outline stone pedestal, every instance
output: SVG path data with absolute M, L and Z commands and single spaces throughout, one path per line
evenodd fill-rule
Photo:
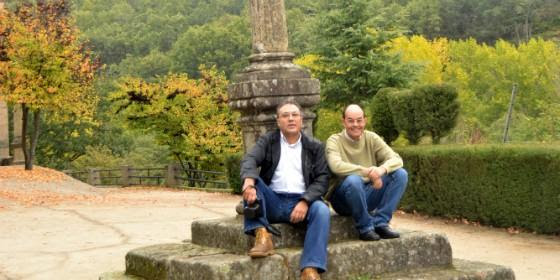
M 265 258 L 253 259 L 246 255 L 253 242 L 253 238 L 244 234 L 242 216 L 192 222 L 191 230 L 192 242 L 153 245 L 129 251 L 125 258 L 126 274 L 122 272 L 105 273 L 99 278 L 103 280 L 114 280 L 155 279 L 209 279 L 293 280 L 301 278 L 299 265 L 305 233 L 304 229 L 285 224 L 275 224 L 283 235 L 274 240 L 276 254 Z M 453 280 L 462 279 L 493 280 L 512 280 L 516 278 L 511 268 L 484 263 L 453 259 L 451 246 L 447 238 L 440 234 L 401 230 L 401 238 L 367 242 L 357 240 L 358 233 L 354 230 L 352 218 L 333 215 L 331 219 L 330 238 L 328 248 L 328 271 L 321 275 L 321 279 L 382 279 L 386 280 L 409 279 Z
M 8 108 L 6 103 L 0 100 L 0 162 L 2 162 L 6 159 L 10 158 L 9 151 L 9 127 Z
M 235 76 L 234 81 L 229 87 L 230 101 L 230 107 L 241 112 L 240 124 L 242 128 L 245 152 L 252 147 L 259 136 L 277 127 L 276 120 L 276 106 L 286 100 L 293 100 L 302 106 L 304 116 L 303 127 L 304 131 L 307 135 L 312 136 L 312 125 L 315 115 L 311 110 L 313 106 L 320 102 L 320 82 L 312 77 L 308 71 L 292 63 L 293 54 L 286 52 L 281 53 L 271 53 L 255 54 L 250 57 L 251 64 L 240 73 Z
M 23 151 L 22 138 L 22 127 L 23 121 L 22 119 L 23 115 L 20 105 L 16 105 L 13 112 L 14 134 L 13 132 L 14 137 L 12 142 L 13 158 L 13 164 L 25 164 L 25 159 Z

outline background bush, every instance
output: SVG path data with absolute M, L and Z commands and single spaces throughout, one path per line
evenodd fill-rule
M 428 214 L 454 218 L 458 217 L 500 227 L 521 227 L 541 233 L 560 233 L 560 150 L 560 146 L 544 145 L 495 145 L 457 146 L 440 145 L 410 147 L 398 149 L 399 154 L 403 157 L 405 167 L 409 173 L 409 184 L 400 206 L 406 211 L 414 210 Z
M 430 85 L 425 85 L 418 87 L 413 90 L 414 95 L 422 99 L 420 104 L 422 116 L 421 121 L 427 134 L 431 135 L 433 144 L 439 144 L 442 137 L 450 133 L 456 124 L 457 117 L 459 113 L 459 107 L 457 90 L 452 86 L 444 84 L 434 84 Z
M 411 144 L 417 144 L 425 133 L 424 124 L 422 117 L 421 104 L 422 100 L 418 95 L 414 95 L 412 91 L 407 89 L 392 93 L 391 92 L 392 100 L 390 108 L 393 114 L 394 122 L 397 128 Z
M 237 194 L 241 194 L 242 190 L 242 184 L 240 176 L 240 168 L 241 160 L 243 156 L 243 153 L 235 153 L 225 157 L 225 164 L 227 177 L 229 184 L 230 188 L 233 189 L 233 193 Z
M 390 145 L 394 140 L 398 138 L 399 134 L 393 119 L 393 115 L 390 108 L 391 99 L 390 94 L 398 90 L 394 88 L 384 88 L 379 90 L 376 95 L 372 99 L 372 101 L 369 107 L 369 117 L 371 125 L 371 129 L 379 135 Z

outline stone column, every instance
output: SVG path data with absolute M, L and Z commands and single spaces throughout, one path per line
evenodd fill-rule
M 250 11 L 252 26 L 252 43 L 253 51 L 257 53 L 286 52 L 288 51 L 288 35 L 285 15 L 284 0 L 250 0 Z
M 10 158 L 9 149 L 9 126 L 8 109 L 7 105 L 4 101 L 0 101 L 0 163 Z
M 304 131 L 307 135 L 312 136 L 312 125 L 315 115 L 312 111 L 312 107 L 319 103 L 319 94 L 320 88 L 319 81 L 311 77 L 308 71 L 292 63 L 293 53 L 288 52 L 288 37 L 283 0 L 250 0 L 252 31 L 253 54 L 249 57 L 250 65 L 235 76 L 228 90 L 230 98 L 229 107 L 241 112 L 240 124 L 243 132 L 244 147 L 246 151 L 252 147 L 259 136 L 276 127 L 275 112 L 276 106 L 283 101 L 290 99 L 302 105 L 304 116 Z
M 23 120 L 22 119 L 23 115 L 21 105 L 15 104 L 13 112 L 13 124 L 14 122 L 13 130 L 14 128 L 13 134 L 14 136 L 12 140 L 13 160 L 13 164 L 25 164 L 25 158 L 23 153 L 22 138 L 22 124 Z

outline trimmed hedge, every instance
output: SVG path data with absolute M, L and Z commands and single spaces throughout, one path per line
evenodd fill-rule
M 241 189 L 242 187 L 240 175 L 240 165 L 243 155 L 242 153 L 237 153 L 235 154 L 227 155 L 224 160 L 229 187 L 233 190 L 233 193 L 237 194 L 241 194 Z
M 406 147 L 397 150 L 402 157 L 409 175 L 409 185 L 399 206 L 406 211 L 416 210 L 423 213 L 448 217 L 460 217 L 490 225 L 501 227 L 521 227 L 541 233 L 560 233 L 560 146 L 528 145 L 507 145 L 451 146 L 447 145 Z

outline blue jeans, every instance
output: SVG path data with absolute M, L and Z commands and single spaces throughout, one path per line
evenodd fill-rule
M 405 169 L 399 168 L 393 172 L 382 177 L 383 185 L 382 189 L 374 189 L 371 183 L 364 183 L 359 175 L 349 175 L 345 179 L 335 190 L 330 200 L 333 208 L 339 215 L 348 216 L 352 216 L 355 223 L 356 227 L 360 234 L 365 233 L 372 230 L 376 227 L 388 226 L 393 214 L 405 191 L 408 179 L 408 175 Z M 373 216 L 369 213 L 376 210 Z
M 303 252 L 300 261 L 300 269 L 311 267 L 317 268 L 319 272 L 325 272 L 327 269 L 327 246 L 329 237 L 330 225 L 330 212 L 329 207 L 322 201 L 318 200 L 311 203 L 304 221 L 308 227 L 305 235 Z M 302 194 L 293 194 L 275 193 L 259 178 L 256 183 L 257 199 L 260 201 L 263 212 L 263 216 L 255 219 L 244 218 L 244 230 L 246 234 L 252 234 L 256 228 L 263 227 L 267 228 L 272 223 L 289 223 L 291 214 L 293 209 L 300 200 Z

